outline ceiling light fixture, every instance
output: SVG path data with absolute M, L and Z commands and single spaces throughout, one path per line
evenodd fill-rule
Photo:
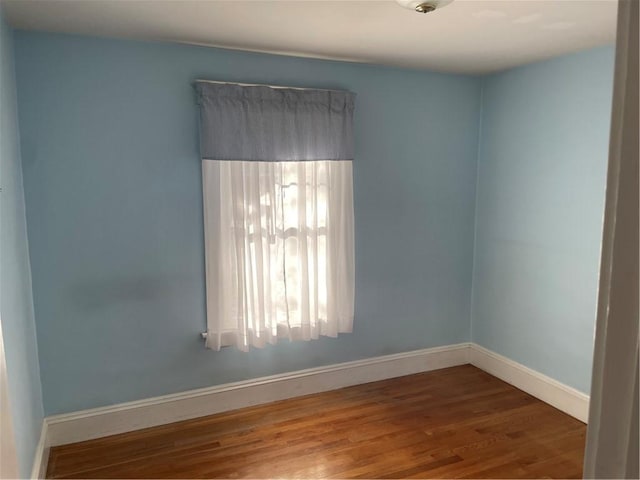
M 396 0 L 397 3 L 403 7 L 408 9 L 413 10 L 419 13 L 429 13 L 434 11 L 447 5 L 454 0 Z

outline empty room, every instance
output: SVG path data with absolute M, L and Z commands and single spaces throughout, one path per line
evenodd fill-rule
M 0 0 L 0 297 L 0 478 L 638 478 L 638 2 L 634 0 Z

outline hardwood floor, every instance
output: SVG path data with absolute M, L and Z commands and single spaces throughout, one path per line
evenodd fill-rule
M 356 386 L 109 437 L 52 448 L 48 468 L 48 478 L 581 478 L 586 425 L 471 365 L 445 369 Z

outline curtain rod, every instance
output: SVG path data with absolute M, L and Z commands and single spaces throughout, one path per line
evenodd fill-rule
M 342 90 L 330 89 L 308 88 L 276 85 L 247 83 L 233 82 L 218 81 L 212 80 L 198 79 L 194 81 L 196 82 L 209 83 L 231 85 L 245 86 L 252 87 L 256 86 L 267 87 L 277 89 L 286 89 L 305 90 L 328 91 L 340 92 Z

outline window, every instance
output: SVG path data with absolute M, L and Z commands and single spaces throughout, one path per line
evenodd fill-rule
M 352 160 L 352 123 L 353 95 L 347 92 L 278 89 L 260 86 L 242 86 L 202 82 L 198 84 L 201 107 L 207 296 L 207 346 L 214 349 L 233 344 L 242 350 L 276 342 L 280 338 L 306 340 L 351 331 L 353 322 L 354 290 Z

